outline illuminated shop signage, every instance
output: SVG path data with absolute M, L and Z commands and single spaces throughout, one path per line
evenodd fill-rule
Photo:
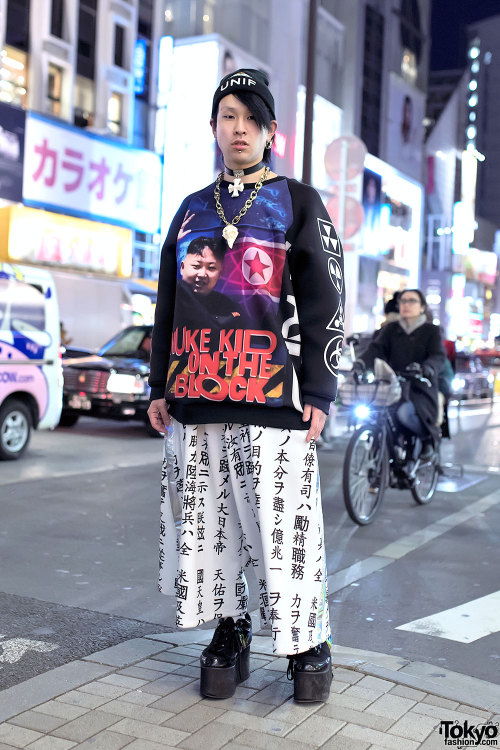
M 145 89 L 146 70 L 147 60 L 147 44 L 145 39 L 138 39 L 135 44 L 134 55 L 134 90 L 135 94 L 140 95 L 144 93 Z
M 132 233 L 128 229 L 20 206 L 12 206 L 1 209 L 1 227 L 8 227 L 8 239 L 2 239 L 2 245 L 7 251 L 5 259 L 11 261 L 49 264 L 86 270 L 127 277 L 131 275 L 132 265 Z
M 462 255 L 455 255 L 453 258 L 453 271 L 456 273 L 465 273 L 467 280 L 479 282 L 491 286 L 495 285 L 497 270 L 497 263 L 498 259 L 496 253 L 489 251 L 484 251 L 474 248 L 469 248 L 466 254 Z
M 273 152 L 278 156 L 282 158 L 284 157 L 286 152 L 287 138 L 286 134 L 276 131 L 274 136 L 273 145 Z
M 150 233 L 157 233 L 160 221 L 161 177 L 162 165 L 161 158 L 151 151 L 129 147 L 117 141 L 112 141 L 30 112 L 27 116 L 23 181 L 23 202 L 28 205 L 43 207 L 82 217 L 105 221 Z

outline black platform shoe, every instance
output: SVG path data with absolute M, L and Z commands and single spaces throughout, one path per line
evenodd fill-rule
M 235 622 L 231 616 L 220 621 L 214 633 L 211 643 L 202 653 L 200 658 L 201 668 L 200 691 L 203 696 L 214 698 L 227 698 L 233 695 L 238 684 L 248 678 L 250 673 L 249 668 L 250 644 L 252 637 L 252 630 L 251 619 L 248 613 Z
M 325 702 L 329 695 L 331 683 L 333 678 L 331 652 L 327 641 L 307 651 L 289 657 L 289 664 L 287 672 L 287 677 L 294 680 L 294 699 L 299 702 Z

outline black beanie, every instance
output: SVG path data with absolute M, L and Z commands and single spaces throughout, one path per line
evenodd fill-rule
M 274 99 L 268 87 L 269 80 L 266 74 L 259 70 L 248 68 L 250 69 L 241 69 L 225 76 L 220 82 L 216 90 L 213 98 L 212 115 L 213 117 L 221 99 L 227 95 L 241 91 L 257 94 L 265 103 L 269 108 L 272 115 L 272 119 L 276 119 Z

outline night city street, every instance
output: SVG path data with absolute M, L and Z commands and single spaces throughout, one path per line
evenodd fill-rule
M 500 743 L 500 0 L 0 0 L 0 750 L 441 750 Z

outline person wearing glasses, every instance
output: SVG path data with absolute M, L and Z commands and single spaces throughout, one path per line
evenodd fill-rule
M 409 391 L 399 407 L 397 414 L 400 423 L 420 438 L 422 442 L 421 458 L 426 459 L 430 457 L 439 438 L 438 415 L 438 377 L 444 366 L 446 355 L 442 342 L 439 327 L 427 321 L 426 313 L 428 308 L 425 296 L 419 289 L 406 289 L 399 295 L 399 319 L 384 326 L 360 358 L 354 364 L 354 370 L 360 371 L 373 368 L 375 357 L 386 361 L 397 373 L 412 372 L 421 372 L 423 376 L 431 381 L 431 388 L 413 378 L 409 384 Z

